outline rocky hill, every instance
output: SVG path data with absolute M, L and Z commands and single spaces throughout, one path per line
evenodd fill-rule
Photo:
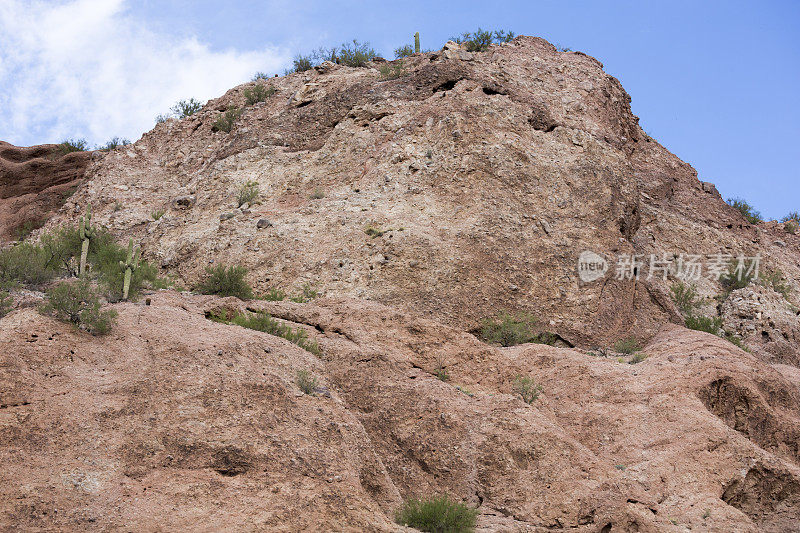
M 407 497 L 446 493 L 479 509 L 480 531 L 792 531 L 800 521 L 800 310 L 800 238 L 775 223 L 750 224 L 691 168 L 642 131 L 622 85 L 585 53 L 560 52 L 541 38 L 520 37 L 476 53 L 449 42 L 441 51 L 410 56 L 396 70 L 379 58 L 358 69 L 325 62 L 314 70 L 238 86 L 186 119 L 167 119 L 130 146 L 82 158 L 80 186 L 45 227 L 76 221 L 90 203 L 96 219 L 122 240 L 132 236 L 160 269 L 191 288 L 210 265 L 243 264 L 257 293 L 276 287 L 293 293 L 312 286 L 323 296 L 308 303 L 244 301 L 165 290 L 136 303 L 117 303 L 118 323 L 107 337 L 93 337 L 35 312 L 40 294 L 17 294 L 16 309 L 0 321 L 0 430 L 1 441 L 0 529 L 394 531 L 393 512 Z M 651 267 L 693 256 L 734 258 L 760 256 L 762 271 L 781 275 L 781 285 L 755 282 L 729 293 L 706 272 L 696 281 L 702 314 L 716 318 L 750 353 L 720 337 L 683 328 L 684 314 L 669 293 L 679 280 L 674 271 L 660 274 Z M 472 335 L 484 319 L 503 311 L 531 313 L 556 345 L 489 346 Z M 319 357 L 273 335 L 207 319 L 244 309 L 267 312 L 319 342 Z M 648 357 L 639 363 L 601 349 L 634 335 Z M 526 404 L 512 386 L 524 374 L 543 385 L 539 399 Z M 593 280 L 578 269 L 583 252 L 594 252 L 607 268 Z M 294 375 L 305 368 L 320 378 L 314 396 L 298 391 Z M 247 104 L 245 93 L 259 82 L 275 89 L 265 102 Z M 617 262 L 634 254 L 643 261 L 635 271 L 617 273 Z M 227 133 L 214 124 L 231 107 L 240 111 Z M 241 206 L 237 193 L 247 184 L 260 195 Z M 38 192 L 58 183 L 38 174 Z

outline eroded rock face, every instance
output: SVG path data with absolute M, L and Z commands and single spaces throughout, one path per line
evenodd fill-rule
M 76 189 L 92 159 L 91 152 L 75 152 L 63 155 L 59 151 L 57 145 L 43 145 L 28 147 L 17 147 L 0 140 L 0 242 L 16 239 L 20 234 L 42 226 Z
M 343 299 L 321 299 L 309 304 L 252 302 L 161 292 L 150 296 L 151 304 L 117 304 L 118 324 L 107 338 L 94 338 L 24 308 L 0 319 L 0 345 L 15 347 L 0 353 L 1 411 L 0 528 L 102 530 L 121 528 L 185 530 L 198 528 L 249 530 L 344 530 L 397 531 L 391 516 L 404 498 L 446 492 L 479 508 L 483 531 L 668 531 L 679 528 L 727 531 L 788 531 L 800 518 L 800 459 L 796 446 L 800 424 L 798 383 L 724 340 L 669 325 L 645 349 L 651 356 L 635 366 L 573 350 L 537 345 L 500 349 L 485 345 L 467 333 L 374 303 Z M 278 337 L 206 320 L 206 313 L 221 309 L 264 309 L 293 326 L 303 327 L 323 348 L 319 358 Z M 542 395 L 530 406 L 512 392 L 513 379 L 520 374 L 530 375 L 543 385 Z M 311 370 L 320 380 L 316 397 L 302 394 L 293 381 L 299 369 Z M 443 383 L 433 373 L 443 363 L 451 379 Z
M 643 273 L 638 280 L 616 279 L 616 256 L 638 253 L 645 262 L 651 255 L 760 253 L 765 264 L 780 268 L 797 289 L 800 236 L 783 233 L 776 227 L 753 228 L 723 202 L 713 185 L 699 181 L 694 170 L 644 134 L 630 108 L 630 96 L 597 60 L 577 52 L 561 53 L 541 38 L 523 37 L 462 59 L 457 47 L 404 59 L 405 75 L 383 81 L 376 65 L 357 69 L 336 65 L 267 81 L 277 92 L 266 101 L 246 108 L 230 133 L 212 132 L 212 123 L 227 106 L 244 106 L 244 86 L 236 87 L 188 119 L 163 122 L 134 145 L 110 154 L 92 168 L 90 184 L 73 199 L 76 204 L 93 203 L 98 221 L 125 237 L 132 234 L 143 242 L 145 254 L 192 285 L 211 261 L 245 265 L 259 291 L 276 285 L 290 292 L 310 282 L 325 294 L 367 298 L 430 316 L 468 331 L 499 310 L 525 310 L 539 317 L 541 328 L 555 332 L 573 346 L 608 345 L 627 335 L 649 338 L 667 321 L 682 321 L 669 297 L 669 281 Z M 606 255 L 611 266 L 604 278 L 585 284 L 577 275 L 578 256 L 586 250 Z M 260 202 L 232 220 L 221 221 L 219 214 L 233 212 L 237 187 L 250 180 L 260 184 Z M 718 282 L 701 281 L 700 290 L 709 299 L 722 291 Z M 765 356 L 797 360 L 796 343 L 791 354 L 765 352 Z M 156 223 L 150 214 L 159 208 L 168 212 Z M 175 203 L 174 199 L 193 196 L 191 205 Z M 272 227 L 258 229 L 260 219 L 270 219 Z M 70 209 L 61 220 L 76 216 Z

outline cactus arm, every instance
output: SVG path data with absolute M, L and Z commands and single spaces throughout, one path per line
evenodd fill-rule
M 419 32 L 416 32 L 414 37 L 415 39 L 415 53 L 420 53 L 420 39 Z

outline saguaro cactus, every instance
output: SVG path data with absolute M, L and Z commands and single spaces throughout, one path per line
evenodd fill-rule
M 119 261 L 120 267 L 124 270 L 123 295 L 123 300 L 127 300 L 129 292 L 131 279 L 133 272 L 139 267 L 139 247 L 134 251 L 133 238 L 129 239 L 128 253 L 126 261 Z
M 420 53 L 420 39 L 419 32 L 416 32 L 414 37 L 415 41 L 415 53 Z
M 79 231 L 82 244 L 79 272 L 79 276 L 83 277 L 85 273 L 86 261 L 88 253 L 90 241 L 97 236 L 96 228 L 91 226 L 91 207 L 88 203 L 85 217 L 81 218 L 80 227 Z

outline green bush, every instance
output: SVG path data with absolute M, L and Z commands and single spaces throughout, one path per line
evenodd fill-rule
M 296 383 L 302 392 L 308 395 L 312 395 L 313 396 L 318 385 L 318 380 L 310 371 L 303 369 L 296 372 Z
M 648 357 L 646 354 L 642 353 L 635 353 L 628 362 L 630 365 L 637 364 L 643 361 Z
M 616 352 L 628 355 L 628 354 L 632 354 L 640 350 L 641 350 L 641 346 L 637 339 L 633 337 L 628 338 L 619 340 L 614 345 L 614 349 Z
M 248 271 L 244 267 L 238 266 L 232 266 L 219 265 L 206 268 L 206 277 L 201 283 L 197 285 L 196 290 L 203 294 L 226 296 L 233 296 L 243 300 L 251 299 L 253 295 L 250 285 L 245 281 L 244 277 Z
M 477 522 L 478 510 L 451 499 L 446 495 L 442 495 L 423 500 L 414 498 L 406 500 L 396 512 L 395 519 L 398 524 L 415 528 L 421 531 L 436 533 L 469 533 L 474 531 Z
M 351 44 L 347 42 L 341 46 L 338 51 L 338 57 L 339 63 L 351 67 L 362 67 L 374 57 L 377 55 L 374 49 L 371 48 L 369 42 L 361 43 L 354 39 Z
M 45 314 L 52 316 L 59 320 L 70 323 L 94 335 L 103 335 L 109 332 L 114 322 L 116 315 L 115 310 L 102 310 L 98 296 L 87 280 L 68 281 L 60 282 L 46 293 L 47 300 L 40 310 Z
M 793 221 L 788 221 L 784 222 L 784 230 L 788 233 L 793 235 L 797 234 L 798 230 L 798 223 L 797 223 Z
M 259 82 L 255 84 L 252 88 L 248 88 L 244 90 L 244 95 L 247 105 L 253 105 L 257 103 L 265 101 L 276 92 L 275 88 Z
M 510 42 L 515 36 L 514 32 L 502 30 L 496 31 L 489 31 L 479 28 L 474 32 L 464 32 L 460 37 L 452 37 L 451 40 L 464 45 L 467 51 L 474 52 L 486 51 L 492 43 Z
M 237 202 L 239 207 L 245 204 L 252 204 L 259 197 L 260 189 L 258 182 L 254 181 L 247 181 L 240 185 L 237 191 Z
M 253 76 L 252 81 L 266 80 L 270 78 L 270 77 L 267 73 L 259 71 Z
M 484 319 L 478 336 L 485 342 L 506 347 L 525 343 L 554 344 L 557 336 L 547 332 L 534 333 L 533 328 L 536 322 L 535 318 L 525 312 L 514 316 L 504 311 L 494 318 Z
M 228 133 L 230 132 L 235 122 L 241 115 L 241 110 L 235 107 L 229 107 L 226 111 L 219 116 L 212 124 L 212 131 L 220 131 Z
M 781 222 L 791 222 L 800 223 L 800 212 L 794 211 L 789 213 L 781 219 Z
M 194 114 L 202 109 L 203 105 L 200 101 L 195 100 L 193 97 L 187 100 L 181 100 L 171 107 L 170 111 L 175 117 L 180 119 L 188 117 Z
M 414 54 L 414 46 L 410 44 L 406 44 L 395 49 L 394 53 L 396 59 L 399 59 L 410 56 Z
M 742 261 L 742 269 L 739 268 L 739 260 L 735 259 L 729 263 L 728 271 L 720 277 L 720 281 L 727 294 L 734 290 L 740 289 L 745 287 L 751 283 L 755 277 L 755 272 L 754 265 L 755 259 L 747 260 Z
M 673 301 L 679 309 L 684 315 L 692 314 L 695 309 L 699 308 L 702 304 L 702 298 L 700 298 L 695 286 L 693 285 L 687 285 L 682 282 L 676 282 L 671 288 L 671 297 Z
M 269 301 L 282 301 L 286 299 L 286 293 L 278 288 L 270 288 L 261 298 L 262 300 Z
M 252 313 L 248 312 L 235 315 L 230 321 L 233 324 L 283 338 L 318 356 L 321 352 L 317 342 L 308 338 L 306 331 L 300 327 L 293 328 L 275 319 L 266 312 L 258 312 Z M 226 321 L 223 317 L 221 321 Z
M 538 398 L 542 390 L 542 386 L 536 383 L 534 379 L 528 376 L 521 376 L 517 375 L 512 384 L 512 390 L 515 394 L 519 394 L 525 403 L 530 404 Z
M 120 262 L 124 262 L 127 258 L 128 250 L 114 241 L 107 233 L 108 237 L 97 242 L 90 261 L 94 273 L 105 290 L 109 301 L 113 302 L 120 301 L 123 295 L 123 286 L 125 270 L 120 266 Z M 128 300 L 135 301 L 139 296 L 143 288 L 147 286 L 151 287 L 158 284 L 157 268 L 146 261 L 140 260 L 137 268 L 132 271 L 128 296 Z
M 0 290 L 0 318 L 1 318 L 8 314 L 12 310 L 13 306 L 13 299 L 10 295 L 7 290 Z
M 772 271 L 768 271 L 760 276 L 759 281 L 764 286 L 772 289 L 787 298 L 792 289 L 779 269 Z
M 58 145 L 58 149 L 61 154 L 65 155 L 72 152 L 84 151 L 88 150 L 88 142 L 84 139 L 67 139 Z
M 406 68 L 402 60 L 394 62 L 394 64 L 388 63 L 382 64 L 379 69 L 380 73 L 380 78 L 386 80 L 390 79 L 394 79 L 403 76 L 406 72 Z
M 114 137 L 99 149 L 105 151 L 109 151 L 114 150 L 120 147 L 127 146 L 131 144 L 130 140 L 118 137 Z
M 744 218 L 750 223 L 755 225 L 763 221 L 760 213 L 754 207 L 744 200 L 740 198 L 728 198 L 727 203 L 739 211 Z
M 317 290 L 309 283 L 304 283 L 300 294 L 290 298 L 290 301 L 297 303 L 306 303 L 313 299 L 317 298 L 319 294 Z
M 313 68 L 313 56 L 307 56 L 297 55 L 293 60 L 293 65 L 292 72 L 298 73 L 307 71 Z
M 719 317 L 713 317 L 694 315 L 688 315 L 685 320 L 685 326 L 689 329 L 710 333 L 715 335 L 719 335 L 722 325 L 722 319 Z

